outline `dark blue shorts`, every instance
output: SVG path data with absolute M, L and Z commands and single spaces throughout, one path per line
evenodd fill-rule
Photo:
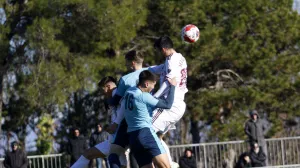
M 165 152 L 160 140 L 159 139 L 155 133 L 153 129 L 147 128 L 143 128 L 132 132 L 129 132 L 129 140 L 130 148 L 133 153 L 133 154 L 136 159 L 139 166 L 140 167 L 144 166 L 148 164 L 152 163 L 152 159 L 156 156 L 157 156 Z
M 118 127 L 118 128 L 115 134 L 114 138 L 112 142 L 112 144 L 118 145 L 124 148 L 125 148 L 129 146 L 129 134 L 127 132 L 127 128 L 128 126 L 125 119 L 123 119 L 119 126 Z

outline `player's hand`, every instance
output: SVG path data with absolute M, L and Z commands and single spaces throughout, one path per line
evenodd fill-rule
M 177 84 L 175 76 L 174 78 L 170 79 L 171 78 L 167 78 L 167 79 L 171 85 L 172 85 L 176 86 Z
M 114 123 L 112 124 L 111 124 L 107 127 L 106 131 L 111 134 L 114 134 L 116 131 L 118 127 L 118 124 Z

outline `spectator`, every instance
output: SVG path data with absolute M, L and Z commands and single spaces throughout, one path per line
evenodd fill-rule
M 266 166 L 266 157 L 265 153 L 261 150 L 261 147 L 259 147 L 258 143 L 253 143 L 251 146 L 250 158 L 252 166 L 253 167 L 261 167 Z
M 108 139 L 109 134 L 106 132 L 102 130 L 102 128 L 101 124 L 97 124 L 96 127 L 96 131 L 91 135 L 90 140 L 90 147 L 92 147 Z M 103 160 L 102 158 L 97 158 L 96 161 L 96 165 L 97 163 L 96 167 L 98 168 L 102 168 L 102 164 Z M 105 159 L 106 167 L 108 167 L 108 163 L 106 157 Z
M 80 135 L 80 130 L 78 128 L 74 128 L 73 133 L 74 135 L 72 139 L 71 137 L 68 141 L 67 151 L 70 156 L 71 154 L 71 165 L 76 162 L 76 161 L 83 153 L 88 147 L 86 139 L 84 137 Z
M 256 110 L 251 110 L 249 114 L 250 114 L 250 118 L 245 124 L 245 132 L 248 136 L 250 144 L 252 144 L 256 142 L 258 142 L 259 146 L 261 146 L 264 151 L 265 154 L 267 154 L 266 143 L 264 137 L 264 135 L 267 130 L 265 126 L 259 117 L 259 116 Z
M 246 152 L 240 155 L 237 163 L 236 164 L 235 168 L 248 168 L 252 167 L 252 162 L 251 164 L 250 156 L 249 152 Z
M 27 168 L 28 164 L 27 156 L 26 156 L 25 152 L 23 152 L 20 148 L 19 150 L 18 143 L 16 142 L 12 142 L 11 145 L 12 151 L 7 153 L 4 162 L 4 167 L 7 168 Z
M 186 149 L 184 153 L 184 157 L 183 155 L 179 160 L 179 164 L 180 168 L 195 168 L 197 167 L 195 158 L 194 157 L 193 155 L 192 157 L 192 150 L 190 149 Z

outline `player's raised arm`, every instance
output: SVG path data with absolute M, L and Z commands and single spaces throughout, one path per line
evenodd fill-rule
M 143 96 L 143 102 L 151 106 L 158 108 L 170 109 L 171 108 L 174 101 L 175 85 L 177 84 L 175 78 L 171 79 L 168 79 L 170 83 L 171 84 L 169 94 L 168 92 L 168 97 L 166 99 L 162 99 L 156 98 L 149 94 L 150 93 L 145 93 Z
M 164 68 L 164 64 L 159 64 L 161 65 L 154 65 L 149 67 L 148 70 L 155 74 L 159 75 L 163 73 Z
M 159 99 L 159 101 L 156 106 L 158 108 L 170 109 L 171 108 L 174 101 L 175 87 L 177 83 L 175 78 L 169 79 L 168 77 L 168 82 L 171 84 L 170 87 L 169 93 L 166 99 Z

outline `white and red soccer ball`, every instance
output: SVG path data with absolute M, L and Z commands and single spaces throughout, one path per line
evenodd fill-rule
M 189 24 L 185 26 L 182 29 L 181 33 L 181 37 L 183 41 L 188 43 L 192 43 L 196 42 L 199 38 L 200 36 L 200 32 L 198 28 L 196 28 L 198 27 L 192 24 Z

